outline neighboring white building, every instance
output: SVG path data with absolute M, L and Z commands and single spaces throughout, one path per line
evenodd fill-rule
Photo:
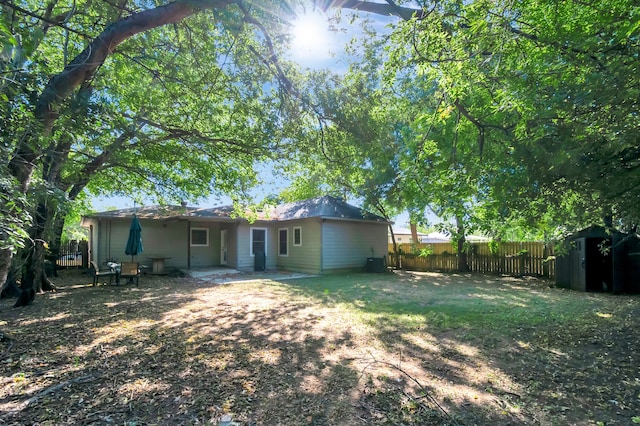
M 451 239 L 449 235 L 439 232 L 431 232 L 433 233 L 426 234 L 421 240 L 422 243 L 445 243 L 450 242 Z
M 466 235 L 466 240 L 470 243 L 474 243 L 487 242 L 491 241 L 491 238 L 485 236 L 475 235 L 468 235 L 467 237 Z
M 440 232 L 434 232 L 428 234 L 423 238 L 421 242 L 426 243 L 436 243 L 451 242 L 452 239 L 451 236 Z M 477 235 L 468 235 L 464 237 L 468 243 L 475 243 L 486 242 L 491 241 L 491 238 L 483 236 Z
M 410 244 L 414 242 L 412 237 L 411 230 L 407 228 L 399 228 L 393 227 L 393 231 L 395 238 L 397 244 Z M 418 232 L 417 236 L 421 243 L 424 237 L 426 237 L 426 234 Z M 394 242 L 393 241 L 390 233 L 388 237 L 388 241 L 390 244 Z
M 432 232 L 427 234 L 422 233 L 418 233 L 418 238 L 420 243 L 446 243 L 451 242 L 451 236 L 441 232 Z M 410 229 L 404 228 L 397 228 L 393 228 L 397 244 L 406 243 L 412 244 L 412 237 Z M 490 238 L 484 236 L 472 235 L 468 235 L 466 238 L 467 242 L 474 243 L 483 242 L 487 242 L 491 240 Z M 389 233 L 389 243 L 392 243 L 391 235 Z

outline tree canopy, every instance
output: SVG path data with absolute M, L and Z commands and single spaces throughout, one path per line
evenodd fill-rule
M 443 217 L 462 218 L 470 225 L 499 238 L 512 226 L 524 227 L 535 235 L 571 231 L 612 217 L 617 228 L 633 229 L 640 218 L 638 175 L 638 94 L 639 8 L 634 2 L 613 0 L 598 3 L 530 1 L 418 2 L 420 10 L 393 26 L 392 32 L 379 42 L 366 44 L 367 53 L 358 58 L 360 65 L 352 67 L 345 83 L 361 78 L 376 82 L 368 99 L 359 94 L 360 110 L 373 111 L 381 104 L 392 119 L 384 127 L 399 145 L 387 182 L 398 189 L 389 203 L 419 211 L 429 205 Z M 336 120 L 330 124 L 355 135 Z M 359 124 L 362 116 L 344 111 Z M 368 139 L 374 141 L 382 131 L 378 128 Z M 362 171 L 374 163 L 363 161 Z M 363 181 L 362 190 L 369 188 Z
M 283 197 L 307 196 L 320 192 L 337 192 L 358 197 L 388 216 L 407 208 L 416 219 L 428 207 L 457 222 L 456 233 L 476 227 L 500 238 L 508 226 L 556 232 L 611 218 L 616 226 L 632 229 L 640 218 L 638 90 L 639 8 L 632 0 L 607 0 L 599 3 L 534 1 L 406 2 L 183 0 L 159 5 L 136 1 L 65 1 L 0 0 L 0 96 L 2 148 L 0 282 L 4 282 L 13 255 L 29 235 L 31 250 L 44 251 L 36 242 L 58 238 L 68 202 L 89 193 L 152 193 L 159 199 L 197 199 L 213 192 L 240 197 L 256 182 L 255 162 L 294 158 L 284 166 L 297 179 Z M 324 9 L 350 9 L 389 20 L 388 32 L 380 34 L 365 26 L 362 39 L 349 45 L 352 61 L 344 76 L 323 72 L 305 75 L 282 58 L 296 7 L 305 4 Z
M 638 160 L 633 153 L 638 141 L 638 79 L 637 66 L 639 39 L 638 6 L 626 1 L 611 1 L 588 4 L 581 2 L 499 2 L 477 1 L 465 3 L 445 2 L 429 8 L 425 18 L 404 23 L 394 35 L 392 70 L 401 69 L 412 63 L 418 77 L 434 84 L 438 107 L 457 127 L 458 136 L 465 127 L 467 144 L 474 143 L 486 172 L 476 197 L 496 205 L 493 215 L 504 219 L 515 216 L 539 219 L 552 212 L 556 223 L 583 224 L 613 213 L 620 225 L 631 227 L 638 221 L 640 212 L 633 200 L 639 196 L 636 177 Z M 426 110 L 423 118 L 436 133 L 438 120 L 448 119 L 431 108 Z

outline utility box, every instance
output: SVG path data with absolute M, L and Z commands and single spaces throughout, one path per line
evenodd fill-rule
M 368 257 L 367 259 L 365 268 L 366 272 L 377 273 L 386 272 L 385 258 Z

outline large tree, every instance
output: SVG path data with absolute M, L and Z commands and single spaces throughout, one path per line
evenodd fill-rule
M 404 104 L 403 110 L 414 110 L 410 126 L 415 136 L 405 138 L 405 159 L 400 168 L 409 189 L 408 198 L 423 205 L 432 205 L 446 215 L 457 218 L 474 206 L 474 220 L 484 228 L 516 223 L 532 225 L 543 222 L 548 226 L 569 230 L 613 216 L 617 225 L 632 228 L 640 219 L 640 212 L 635 201 L 640 195 L 637 149 L 640 120 L 637 113 L 639 84 L 636 59 L 640 43 L 639 6 L 630 1 L 613 0 L 597 3 L 532 1 L 417 2 L 423 9 L 395 27 L 386 49 L 384 83 L 392 95 L 385 103 Z
M 434 95 L 440 100 L 438 108 L 445 112 L 454 110 L 462 125 L 471 125 L 478 154 L 492 174 L 484 178 L 482 196 L 491 195 L 495 206 L 502 204 L 501 213 L 540 217 L 549 212 L 556 214 L 556 221 L 567 221 L 577 225 L 611 213 L 622 223 L 631 226 L 640 219 L 637 203 L 628 201 L 639 197 L 637 145 L 640 123 L 637 113 L 639 84 L 636 59 L 639 43 L 638 7 L 634 2 L 614 0 L 591 4 L 580 2 L 517 1 L 503 2 L 483 1 L 424 4 L 425 12 L 421 18 L 406 22 L 394 34 L 392 60 L 387 64 L 392 71 L 410 66 L 415 68 L 418 80 L 425 79 L 435 85 Z M 424 110 L 424 117 L 434 125 L 440 117 L 432 107 Z M 584 215 L 581 223 L 574 221 L 576 207 L 582 205 L 591 216 Z M 492 152 L 488 152 L 488 144 L 498 145 Z
M 7 73 L 20 77 L 2 93 L 12 97 L 4 118 L 11 124 L 19 122 L 24 125 L 7 127 L 3 139 L 13 150 L 5 170 L 16 180 L 15 194 L 41 194 L 32 197 L 34 221 L 29 231 L 32 244 L 27 249 L 27 284 L 42 275 L 42 255 L 56 218 L 61 222 L 59 206 L 49 194 L 58 192 L 73 200 L 93 179 L 110 180 L 111 190 L 125 192 L 148 189 L 157 193 L 173 191 L 180 195 L 207 194 L 215 184 L 217 190 L 246 187 L 252 178 L 252 163 L 269 152 L 279 137 L 277 124 L 285 108 L 270 94 L 264 94 L 264 86 L 270 83 L 275 87 L 288 84 L 275 57 L 276 51 L 269 38 L 268 27 L 282 22 L 238 2 L 231 8 L 232 2 L 178 2 L 136 13 L 124 6 L 107 3 L 82 9 L 75 4 L 53 4 L 42 8 L 6 2 L 2 10 L 7 46 L 19 53 L 4 63 Z M 14 247 L 4 249 L 0 270 L 7 269 Z M 59 68 L 63 70 L 46 80 L 47 70 Z M 211 9 L 216 13 L 195 15 L 204 9 Z M 258 22 L 256 14 L 264 18 L 265 23 Z

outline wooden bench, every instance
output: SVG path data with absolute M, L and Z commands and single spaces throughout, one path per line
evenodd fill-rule
M 106 270 L 100 270 L 96 261 L 90 261 L 90 270 L 93 277 L 93 286 L 97 285 L 99 277 L 104 277 L 109 276 L 109 284 L 111 284 L 113 276 L 116 276 L 116 271 L 110 269 Z

